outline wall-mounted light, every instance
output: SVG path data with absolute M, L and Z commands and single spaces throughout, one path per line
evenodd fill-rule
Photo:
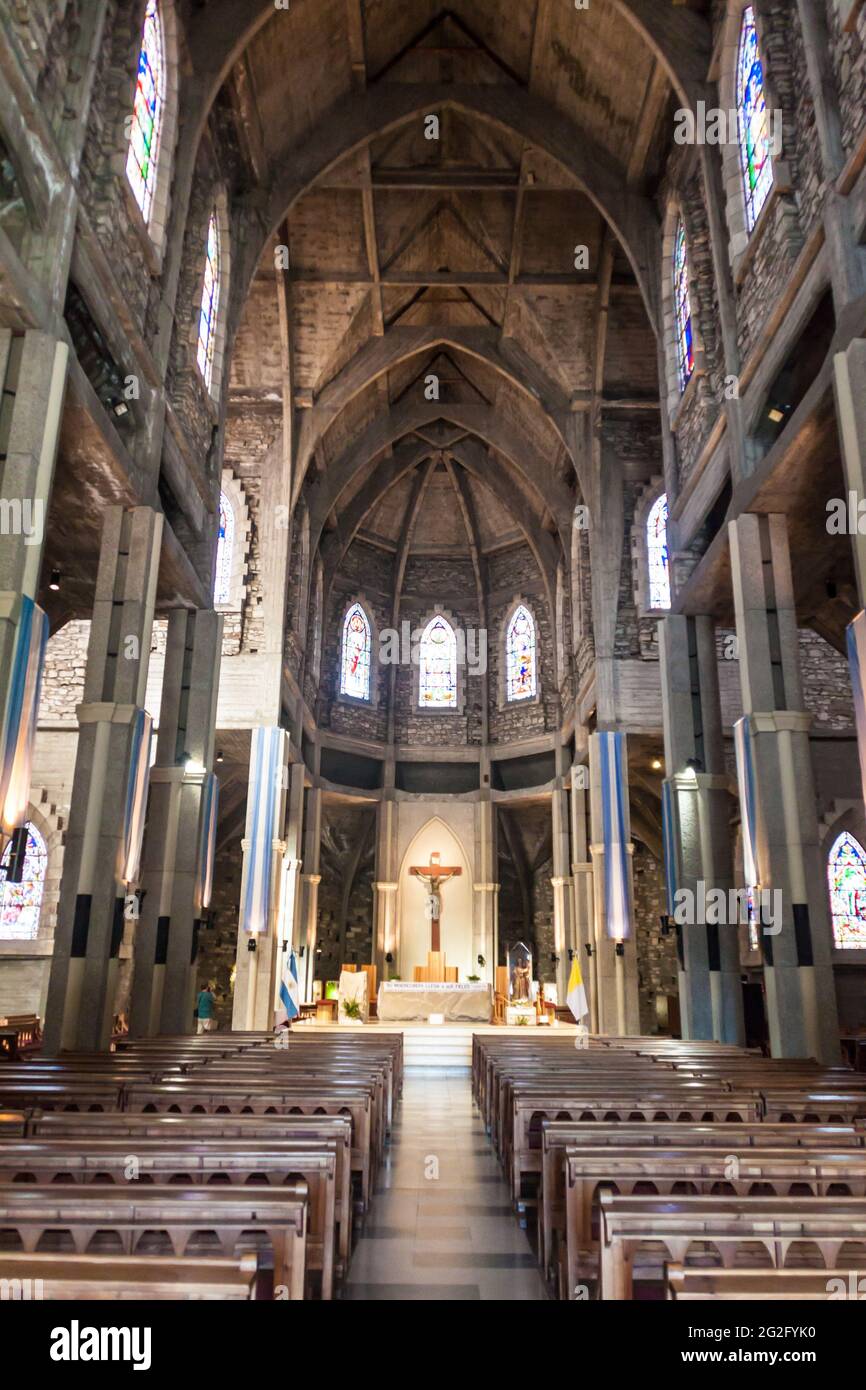
M 625 953 L 624 942 L 618 939 L 615 944 L 615 952 L 616 956 L 620 957 L 624 957 Z
M 477 964 L 482 968 L 486 965 L 486 961 L 483 955 L 479 954 L 477 957 Z
M 216 762 L 219 764 L 223 763 L 224 759 L 224 755 L 222 751 L 218 750 L 216 754 Z
M 667 914 L 662 914 L 659 919 L 660 921 L 660 931 L 662 936 L 665 937 L 670 934 L 671 926 L 670 916 Z
M 585 942 L 585 949 L 587 956 L 591 958 L 593 954 L 593 948 L 591 942 Z
M 247 944 L 247 948 L 249 952 L 254 953 L 257 948 L 257 944 L 255 938 L 251 936 L 248 940 Z
M 386 953 L 385 960 L 387 964 L 393 964 L 393 955 L 390 951 Z
M 552 952 L 550 955 L 550 961 L 554 966 L 558 964 L 561 958 L 556 954 Z
M 663 764 L 661 760 L 656 758 L 652 760 L 651 766 L 654 771 L 662 770 Z
M 49 589 L 54 592 L 59 591 L 61 582 L 61 571 L 57 568 L 52 569 L 49 584 Z

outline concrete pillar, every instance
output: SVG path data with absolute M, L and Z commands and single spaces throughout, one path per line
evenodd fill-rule
M 558 1002 L 564 1005 L 570 965 L 568 951 L 573 948 L 571 854 L 568 796 L 566 782 L 570 783 L 570 775 L 563 770 L 567 751 L 560 745 L 556 749 L 557 773 L 551 803 L 552 827 L 552 866 L 554 950 L 558 959 L 555 969 Z
M 9 329 L 0 328 L 0 545 L 0 729 L 5 721 L 8 675 L 11 669 L 21 597 L 37 600 L 47 515 L 53 478 L 66 378 L 68 346 L 39 330 L 14 336 Z
M 676 925 L 680 938 L 680 1001 L 683 1036 L 742 1044 L 745 1038 L 739 963 L 738 914 L 708 923 L 701 907 L 709 890 L 722 890 L 729 904 L 729 890 L 734 886 L 730 836 L 731 803 L 724 755 L 714 621 L 710 617 L 670 615 L 659 624 L 666 769 L 665 794 L 670 811 L 671 843 L 666 843 L 666 867 L 671 895 L 679 888 L 691 894 L 682 911 L 685 921 Z
M 386 980 L 397 968 L 399 943 L 397 937 L 397 898 L 398 890 L 396 854 L 397 803 L 391 799 L 384 799 L 377 806 L 375 878 L 374 885 L 374 956 L 379 980 Z M 389 965 L 385 959 L 388 954 L 393 955 L 393 963 Z
M 745 514 L 728 524 L 744 717 L 752 749 L 757 827 L 756 860 L 760 891 L 775 894 L 771 902 L 780 909 L 778 923 L 760 930 L 771 1048 L 774 1056 L 814 1056 L 827 1063 L 839 1060 L 839 1039 L 826 876 L 821 854 L 809 733 L 812 718 L 803 708 L 799 666 L 798 630 L 785 516 Z
M 589 770 L 585 764 L 575 764 L 571 771 L 572 914 L 572 938 L 568 948 L 577 952 L 590 1010 L 588 1019 L 584 1020 L 593 1032 L 598 1031 L 597 1004 L 597 991 L 595 982 L 593 868 L 590 855 L 589 812 Z
M 499 885 L 497 881 L 496 810 L 488 791 L 483 791 L 476 807 L 475 845 L 476 881 L 474 885 L 474 910 L 472 956 L 472 973 L 479 974 L 483 980 L 493 983 L 495 978 L 496 921 Z M 477 962 L 479 954 L 486 962 L 482 968 Z
M 286 843 L 282 836 L 290 777 L 290 740 L 285 730 L 279 729 L 275 733 L 279 743 L 278 762 L 279 791 L 272 843 L 272 854 L 267 917 L 262 930 L 254 934 L 242 928 L 246 889 L 256 846 L 256 835 L 262 835 L 257 814 L 256 789 L 253 784 L 255 765 L 251 762 L 245 833 L 242 843 L 243 865 L 241 888 L 241 927 L 238 934 L 232 1025 L 234 1030 L 271 1029 L 274 1021 L 274 1004 L 282 962 L 281 942 Z
M 619 791 L 623 808 L 625 842 L 627 853 L 627 921 L 616 920 L 606 901 L 605 872 L 605 810 L 602 792 L 602 737 L 599 732 L 589 736 L 591 824 L 592 836 L 591 851 L 594 887 L 594 954 L 599 1033 L 613 1035 L 640 1034 L 636 944 L 634 936 L 632 859 L 633 851 L 630 834 L 627 757 L 623 749 L 621 783 Z
M 850 344 L 846 352 L 837 354 L 834 360 L 834 376 L 836 409 L 847 490 L 847 509 L 857 584 L 860 611 L 848 627 L 848 653 L 855 707 L 862 791 L 866 801 L 866 525 L 861 529 L 860 516 L 866 500 L 866 339 L 857 339 Z
M 206 781 L 212 771 L 223 618 L 212 610 L 174 609 L 169 617 L 156 758 L 152 771 L 148 819 L 142 862 L 141 886 L 144 891 L 140 920 L 136 930 L 130 1030 L 135 1037 L 191 1032 L 196 978 L 193 961 L 203 906 L 196 900 Z
M 302 1000 L 309 1003 L 312 999 L 316 959 L 319 885 L 321 881 L 320 866 L 322 806 L 323 792 L 315 785 L 307 791 L 304 826 L 304 846 L 301 896 L 299 944 L 305 954 L 299 963 Z
M 53 1054 L 62 1049 L 105 1050 L 110 1040 L 115 982 L 122 933 L 125 886 L 122 877 L 124 818 L 131 758 L 133 722 L 144 704 L 162 530 L 162 514 L 146 507 L 109 507 L 105 513 L 82 704 L 78 707 L 79 735 L 61 887 L 59 915 L 46 1012 L 45 1049 Z

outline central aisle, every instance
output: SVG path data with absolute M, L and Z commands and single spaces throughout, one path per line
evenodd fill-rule
M 469 1073 L 433 1074 L 418 1072 L 405 1075 L 404 1094 L 372 1208 L 363 1224 L 342 1297 L 355 1300 L 545 1300 L 546 1294 L 533 1253 L 511 1207 L 508 1189 L 473 1103 Z

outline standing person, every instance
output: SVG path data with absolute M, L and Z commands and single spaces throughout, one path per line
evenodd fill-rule
M 213 981 L 208 981 L 198 995 L 196 1008 L 197 1020 L 197 1033 L 200 1034 L 212 1031 L 216 1028 L 215 1007 L 215 997 L 213 991 Z

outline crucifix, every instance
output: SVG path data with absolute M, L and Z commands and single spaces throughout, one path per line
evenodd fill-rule
M 440 952 L 441 886 L 451 878 L 462 875 L 462 868 L 458 866 L 442 866 L 440 862 L 440 852 L 432 851 L 428 865 L 410 867 L 409 871 L 411 875 L 422 880 L 427 888 L 427 897 L 425 905 L 425 915 L 431 923 L 431 951 Z

